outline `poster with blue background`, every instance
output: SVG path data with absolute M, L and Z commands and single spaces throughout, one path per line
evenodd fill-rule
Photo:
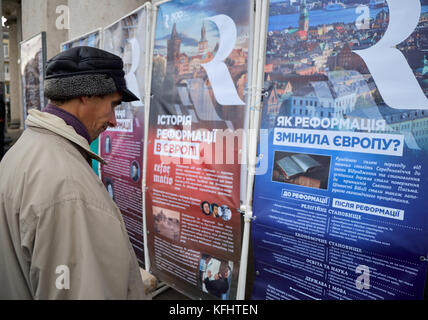
M 259 158 L 266 172 L 256 176 L 254 195 L 254 220 L 252 232 L 255 266 L 253 299 L 311 299 L 322 300 L 339 299 L 366 300 L 423 299 L 426 278 L 428 243 L 427 194 L 428 108 L 428 2 L 417 0 L 351 0 L 329 1 L 301 0 L 272 0 L 270 6 L 265 69 L 265 96 L 263 104 Z M 266 152 L 262 141 L 268 141 Z

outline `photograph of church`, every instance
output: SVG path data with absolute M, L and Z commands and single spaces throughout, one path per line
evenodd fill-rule
M 215 96 L 204 65 L 213 60 L 219 48 L 220 38 L 218 27 L 209 18 L 221 12 L 222 2 L 218 2 L 211 11 L 195 11 L 195 16 L 200 17 L 189 22 L 185 16 L 181 19 L 170 23 L 165 17 L 170 15 L 163 12 L 166 23 L 159 25 L 156 35 L 153 62 L 152 85 L 152 92 L 154 96 L 161 97 L 161 101 L 155 99 L 154 103 L 159 112 L 166 114 L 192 115 L 192 126 L 204 127 L 204 121 L 210 121 L 218 129 L 236 129 L 243 125 L 234 122 L 234 115 L 236 118 L 236 106 L 228 106 L 220 105 Z M 237 15 L 237 17 L 230 16 L 237 28 L 237 37 L 235 46 L 224 62 L 235 86 L 236 91 L 242 101 L 246 101 L 247 95 L 248 67 L 249 47 L 248 49 L 249 35 L 247 15 Z

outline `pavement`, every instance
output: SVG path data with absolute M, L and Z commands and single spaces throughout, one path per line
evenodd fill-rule
M 168 289 L 168 290 L 160 294 L 153 298 L 153 300 L 190 300 L 189 298 L 183 295 L 175 290 L 171 288 Z
M 152 300 L 191 300 L 191 299 L 172 288 L 168 286 L 162 286 L 162 284 L 158 287 L 162 288 L 157 290 L 162 292 L 155 294 L 152 298 Z

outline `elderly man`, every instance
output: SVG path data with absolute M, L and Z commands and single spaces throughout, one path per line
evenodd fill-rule
M 43 111 L 31 110 L 26 121 L 27 129 L 11 150 L 6 155 L 0 165 L 0 299 L 142 299 L 145 295 L 136 257 L 128 238 L 121 213 L 90 166 L 92 158 L 104 161 L 90 150 L 90 142 L 107 128 L 116 126 L 115 108 L 123 102 L 139 100 L 126 87 L 122 58 L 99 49 L 84 47 L 77 47 L 62 53 L 48 61 L 45 84 L 45 95 L 51 102 Z
M 4 132 L 6 124 L 6 108 L 3 95 L 2 94 L 2 90 L 0 87 L 0 161 L 1 161 L 4 154 Z

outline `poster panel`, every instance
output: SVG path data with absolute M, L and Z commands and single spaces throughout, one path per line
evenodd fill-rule
M 102 30 L 101 28 L 94 31 L 84 35 L 61 44 L 60 49 L 61 51 L 65 51 L 71 48 L 79 46 L 86 46 L 98 48 L 101 48 L 101 40 Z M 92 151 L 97 154 L 99 154 L 99 140 L 98 138 L 92 142 L 90 146 Z M 95 173 L 99 176 L 99 164 L 97 160 L 92 160 L 92 167 Z
M 27 40 L 20 43 L 20 57 L 22 90 L 24 122 L 30 109 L 35 109 L 40 110 L 45 107 L 46 101 L 44 95 L 44 89 L 43 85 L 44 81 L 45 66 L 46 60 L 46 33 L 42 32 Z
M 255 265 L 254 299 L 380 299 L 422 299 L 427 265 L 420 257 L 426 256 L 428 246 L 426 205 L 427 181 L 424 177 L 427 172 L 428 130 L 427 31 L 428 7 L 418 1 L 338 1 L 332 4 L 325 1 L 299 1 L 292 3 L 283 0 L 270 2 L 265 74 L 267 96 L 264 100 L 259 150 L 267 143 L 269 150 L 261 152 L 260 170 L 267 172 L 256 176 L 254 203 L 255 220 L 252 229 Z
M 60 48 L 61 51 L 65 51 L 71 48 L 79 46 L 87 46 L 91 47 L 100 48 L 102 47 L 102 30 L 101 28 L 71 40 L 61 43 Z
M 141 100 L 129 103 L 123 103 L 115 109 L 117 125 L 113 128 L 108 128 L 100 137 L 100 154 L 109 165 L 101 165 L 101 178 L 109 193 L 120 209 L 132 244 L 140 264 L 144 264 L 142 184 L 143 171 L 144 131 L 144 102 L 147 45 L 146 44 L 148 16 L 147 6 L 143 6 L 117 22 L 105 28 L 103 32 L 103 49 L 121 57 L 124 61 L 125 77 L 128 88 Z
M 209 299 L 229 299 L 235 297 L 241 249 L 240 181 L 241 169 L 241 154 L 247 96 L 246 90 L 249 64 L 250 16 L 253 1 L 203 1 L 188 0 L 167 2 L 159 6 L 155 34 L 148 144 L 147 171 L 146 213 L 151 270 L 159 278 L 190 297 Z

